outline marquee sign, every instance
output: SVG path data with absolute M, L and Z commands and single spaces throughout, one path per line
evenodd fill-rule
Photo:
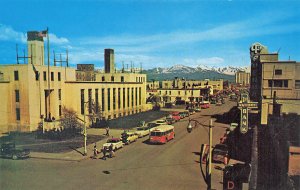
M 243 134 L 247 133 L 248 129 L 249 129 L 248 124 L 248 109 L 255 108 L 257 108 L 258 102 L 249 102 L 249 98 L 248 93 L 242 93 L 240 102 L 238 102 L 238 107 L 241 111 L 240 132 Z

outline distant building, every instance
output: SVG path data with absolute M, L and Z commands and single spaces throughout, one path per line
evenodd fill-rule
M 240 85 L 242 86 L 246 86 L 250 85 L 250 73 L 248 73 L 244 71 L 239 71 L 235 73 L 235 83 Z
M 267 47 L 262 45 L 259 43 L 255 43 L 250 47 L 251 63 L 251 75 L 250 96 L 252 101 L 257 101 L 261 107 L 261 124 L 267 124 L 268 115 L 273 113 L 273 98 L 275 97 L 276 102 L 282 105 L 281 110 L 282 113 L 293 113 L 300 114 L 300 108 L 299 110 L 300 100 L 300 63 L 295 61 L 287 60 L 289 61 L 278 61 L 278 53 L 269 53 Z
M 83 119 L 84 113 L 87 115 L 92 114 L 92 108 L 102 116 L 100 118 L 111 119 L 141 112 L 147 110 L 146 101 L 146 83 L 147 79 L 145 74 L 125 72 L 116 72 L 114 65 L 114 51 L 111 49 L 105 50 L 105 72 L 103 73 L 94 70 L 94 65 L 90 64 L 81 64 L 77 65 L 77 69 L 64 66 L 49 66 L 44 64 L 44 43 L 43 38 L 39 36 L 39 32 L 33 31 L 27 33 L 28 39 L 28 64 L 16 64 L 0 65 L 0 92 L 1 96 L 0 115 L 0 132 L 15 131 L 31 131 L 37 129 L 39 123 L 43 121 L 45 128 L 58 127 L 55 121 L 61 118 L 63 107 L 75 110 L 79 118 Z M 87 118 L 87 124 L 92 122 Z
M 218 92 L 218 91 L 223 90 L 223 80 L 212 81 L 208 80 L 190 80 L 182 79 L 175 77 L 175 79 L 171 80 L 165 80 L 161 82 L 161 88 L 156 88 L 154 92 L 153 89 L 147 88 L 147 97 L 151 96 L 152 95 L 156 95 L 160 96 L 162 101 L 165 102 L 186 101 L 187 102 L 199 102 L 203 100 L 203 98 L 208 98 L 208 96 Z M 148 87 L 151 87 L 151 82 L 148 82 Z

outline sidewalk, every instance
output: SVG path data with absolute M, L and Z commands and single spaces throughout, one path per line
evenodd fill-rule
M 35 152 L 31 152 L 30 155 L 31 158 L 40 159 L 56 160 L 71 161 L 79 161 L 83 160 L 88 159 L 93 155 L 93 150 L 94 144 L 91 144 L 87 146 L 87 156 L 83 156 L 84 151 L 84 147 L 78 148 L 66 153 L 51 153 Z M 90 128 L 87 130 L 87 134 L 104 134 L 106 133 L 105 129 L 96 129 Z M 123 130 L 121 129 L 110 129 L 110 137 L 120 137 Z M 97 142 L 96 141 L 97 149 L 100 150 L 101 149 L 103 144 L 107 141 L 108 138 L 105 138 L 101 140 Z

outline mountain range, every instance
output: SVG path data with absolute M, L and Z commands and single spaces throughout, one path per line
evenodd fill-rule
M 229 80 L 227 81 L 233 82 L 235 78 L 234 74 L 238 71 L 243 71 L 250 72 L 250 67 L 234 67 L 230 66 L 224 67 L 211 67 L 204 65 L 199 65 L 195 67 L 193 67 L 182 65 L 176 65 L 166 68 L 161 68 L 161 67 L 145 70 L 142 72 L 147 74 L 148 81 L 155 80 L 161 81 L 164 80 L 170 80 L 175 78 L 176 77 L 180 78 L 184 78 L 192 80 L 200 80 L 209 79 L 213 80 L 220 79 Z

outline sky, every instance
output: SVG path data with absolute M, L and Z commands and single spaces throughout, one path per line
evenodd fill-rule
M 74 66 L 80 63 L 94 64 L 98 68 L 103 68 L 104 56 L 104 48 L 112 48 L 115 52 L 115 60 L 117 69 L 132 63 L 136 68 L 141 66 L 145 69 L 160 67 L 169 67 L 175 65 L 183 65 L 195 67 L 199 65 L 204 65 L 212 67 L 223 67 L 227 66 L 242 67 L 250 65 L 249 46 L 255 42 L 259 42 L 268 47 L 270 53 L 279 51 L 280 60 L 291 60 L 300 61 L 300 1 L 293 0 L 165 0 L 22 0 L 0 0 L 0 64 L 16 64 L 16 43 L 19 48 L 19 54 L 26 48 L 26 31 L 42 31 L 49 27 L 51 65 L 53 60 L 53 49 L 59 56 L 61 52 L 64 60 L 64 53 L 68 48 L 70 64 Z

